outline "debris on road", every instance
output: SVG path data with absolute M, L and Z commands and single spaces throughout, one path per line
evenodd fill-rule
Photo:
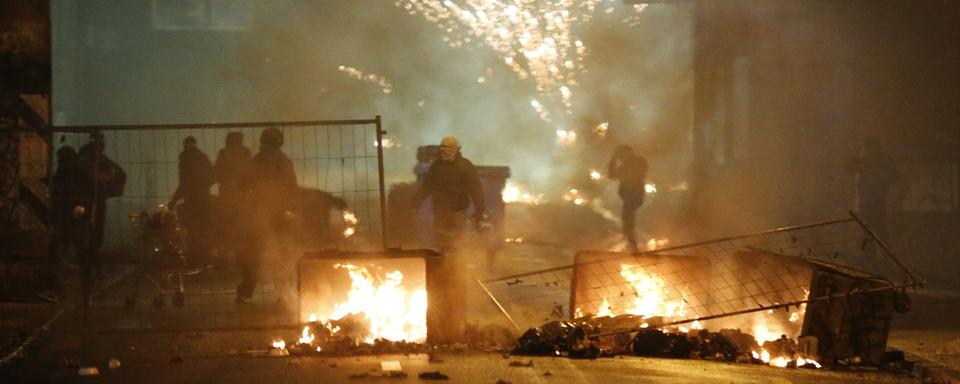
M 509 363 L 508 366 L 513 367 L 532 367 L 533 365 L 533 361 L 531 360 L 526 361 L 528 362 L 523 362 L 519 360 L 514 360 Z
M 430 371 L 426 372 L 423 372 L 418 375 L 418 378 L 422 380 L 449 380 L 448 376 L 438 371 Z

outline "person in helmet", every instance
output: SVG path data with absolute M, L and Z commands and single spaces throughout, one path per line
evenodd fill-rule
M 622 231 L 627 243 L 627 252 L 638 252 L 635 224 L 635 212 L 644 203 L 645 184 L 648 168 L 648 164 L 645 158 L 636 154 L 630 146 L 620 145 L 616 149 L 609 163 L 608 177 L 621 181 L 617 192 L 623 201 L 622 212 Z
M 244 207 L 249 210 L 245 224 L 246 228 L 245 244 L 238 255 L 243 279 L 237 288 L 237 302 L 241 303 L 250 300 L 259 280 L 261 259 L 268 253 L 277 259 L 271 259 L 271 265 L 284 264 L 282 259 L 288 257 L 283 250 L 290 227 L 288 213 L 293 207 L 298 186 L 293 163 L 281 150 L 283 142 L 283 134 L 279 129 L 271 127 L 263 131 L 260 137 L 260 150 L 250 161 L 249 169 L 240 186 Z M 289 272 L 289 276 L 274 275 L 281 299 L 292 289 L 293 273 L 282 268 L 274 268 L 274 272 L 281 274 Z
M 476 167 L 467 159 L 462 156 L 458 139 L 450 136 L 442 139 L 440 146 L 440 155 L 438 160 L 432 163 L 415 195 L 413 203 L 415 208 L 419 207 L 428 197 L 432 197 L 433 215 L 433 237 L 434 247 L 445 253 L 453 251 L 457 241 L 465 229 L 468 217 L 467 212 L 472 200 L 474 208 L 474 220 L 482 220 L 485 214 L 485 205 L 480 178 Z

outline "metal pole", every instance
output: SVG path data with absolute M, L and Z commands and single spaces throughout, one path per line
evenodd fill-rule
M 883 249 L 885 254 L 897 264 L 904 271 L 911 282 L 916 282 L 917 280 L 909 270 L 896 256 L 894 252 L 892 252 L 882 239 L 859 218 L 853 211 L 849 211 L 849 213 L 857 222 L 872 238 Z
M 376 129 L 378 168 L 380 207 L 380 213 L 382 241 L 382 245 L 384 250 L 388 248 L 386 204 L 386 200 L 384 174 L 383 145 L 382 137 L 386 133 L 382 128 L 382 123 L 381 116 L 377 115 L 375 119 Z
M 708 320 L 776 309 L 792 307 L 815 302 L 840 299 L 860 294 L 871 293 L 902 289 L 920 286 L 922 282 L 911 282 L 902 284 L 874 288 L 862 290 L 858 289 L 845 293 L 824 296 L 782 304 L 778 304 L 767 306 L 762 306 L 755 308 L 714 315 L 690 319 L 678 320 L 657 325 L 656 327 L 663 327 Z M 639 331 L 641 327 L 632 328 L 588 335 L 590 337 L 598 337 L 614 335 Z
M 475 280 L 489 298 L 512 325 L 516 330 L 521 331 L 523 330 L 519 326 L 505 309 L 493 295 L 483 283 L 480 279 L 475 279 Z

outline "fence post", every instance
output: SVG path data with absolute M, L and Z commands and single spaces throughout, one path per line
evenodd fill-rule
M 382 121 L 380 115 L 376 115 L 375 121 L 376 125 L 377 151 L 379 174 L 378 173 L 379 183 L 380 207 L 380 213 L 382 241 L 383 248 L 385 251 L 388 247 L 388 240 L 386 206 L 386 200 L 384 174 L 383 145 L 382 138 L 385 133 L 382 128 Z

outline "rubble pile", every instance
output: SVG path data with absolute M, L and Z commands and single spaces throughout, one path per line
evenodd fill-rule
M 587 322 L 561 321 L 553 321 L 540 327 L 528 329 L 519 339 L 517 346 L 513 349 L 513 354 L 520 355 L 561 356 L 573 358 L 596 358 L 608 353 L 596 344 L 587 336 L 595 332 L 594 326 Z

